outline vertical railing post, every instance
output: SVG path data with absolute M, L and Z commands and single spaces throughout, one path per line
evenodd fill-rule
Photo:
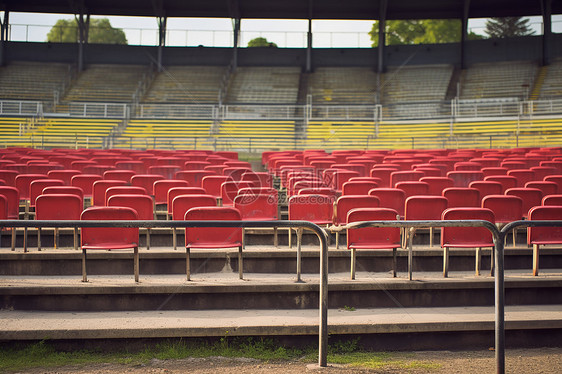
M 495 259 L 494 263 L 495 271 L 495 348 L 496 370 L 498 374 L 505 374 L 505 315 L 504 272 L 504 245 L 506 233 L 503 229 L 496 238 L 495 236 Z

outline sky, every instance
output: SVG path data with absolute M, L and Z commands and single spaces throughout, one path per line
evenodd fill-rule
M 231 47 L 232 43 L 232 19 L 188 18 L 167 18 L 167 46 L 201 46 Z M 302 48 L 306 46 L 306 33 L 308 29 L 308 20 L 265 20 L 243 19 L 241 23 L 241 46 L 246 46 L 247 42 L 256 37 L 264 37 L 282 47 Z M 317 20 L 313 23 L 313 45 L 318 48 L 347 48 L 370 47 L 371 43 L 368 33 L 371 29 L 373 21 L 349 21 Z M 41 42 L 46 41 L 46 35 L 59 18 L 72 19 L 73 15 L 25 13 L 10 12 L 11 41 L 20 41 Z M 125 32 L 129 45 L 157 45 L 157 20 L 152 17 L 92 17 L 96 18 L 109 18 L 113 27 L 120 28 Z M 485 19 L 469 19 L 469 30 L 484 35 Z M 552 19 L 553 32 L 562 33 L 562 15 L 554 15 Z M 530 17 L 532 27 L 537 35 L 541 33 L 541 17 Z

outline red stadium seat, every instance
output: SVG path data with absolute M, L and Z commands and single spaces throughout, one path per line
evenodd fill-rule
M 533 246 L 533 275 L 536 276 L 539 274 L 539 247 L 542 245 L 558 245 L 562 244 L 562 227 L 529 227 L 527 240 L 528 244 Z M 533 208 L 529 212 L 529 220 L 543 220 L 545 221 L 554 220 L 558 221 L 562 220 L 562 206 L 538 206 Z
M 188 227 L 185 232 L 186 262 L 186 270 L 187 280 L 190 280 L 190 252 L 192 248 L 210 249 L 231 248 L 238 248 L 238 258 L 239 278 L 243 280 L 242 234 L 242 227 Z M 208 220 L 217 221 L 223 220 L 232 221 L 241 221 L 241 216 L 239 211 L 232 207 L 212 207 L 207 206 L 191 208 L 187 211 L 184 218 L 187 221 L 204 221 Z
M 345 195 L 340 197 L 336 200 L 333 218 L 333 222 L 335 226 L 341 226 L 347 224 L 347 215 L 350 210 L 357 208 L 373 208 L 380 207 L 380 200 L 376 196 L 364 195 Z M 336 231 L 336 249 L 339 249 L 339 231 Z
M 107 198 L 107 206 L 111 206 L 126 207 L 134 209 L 137 213 L 137 218 L 140 220 L 155 220 L 154 204 L 152 198 L 146 194 L 133 194 L 123 193 L 125 194 L 106 194 Z M 146 249 L 150 250 L 150 228 L 146 228 Z M 122 187 L 115 187 L 108 189 L 108 193 L 113 189 L 117 189 Z
M 139 258 L 138 254 L 139 238 L 139 229 L 136 227 L 126 227 L 122 228 L 112 227 L 83 227 L 81 230 L 82 264 L 83 282 L 87 282 L 86 254 L 88 250 L 113 250 L 128 249 L 132 248 L 134 251 L 134 270 L 135 282 L 139 282 Z M 136 212 L 133 208 L 96 206 L 88 208 L 81 213 L 81 220 L 120 220 L 133 221 L 139 219 Z
M 481 259 L 481 247 L 492 247 L 492 265 L 493 263 L 493 251 L 494 245 L 492 233 L 487 229 L 483 227 L 443 227 L 441 237 L 441 246 L 444 250 L 443 276 L 448 278 L 449 258 L 449 248 L 461 247 L 462 248 L 476 248 L 476 275 L 480 275 Z M 484 220 L 495 224 L 495 218 L 492 210 L 483 208 L 449 208 L 442 213 L 442 220 Z M 491 268 L 493 272 L 493 264 Z
M 73 194 L 45 194 L 37 197 L 36 202 L 36 220 L 79 220 L 83 209 L 82 199 L 78 196 Z M 54 242 L 54 247 L 59 248 L 59 229 L 55 228 L 54 233 L 55 237 Z M 37 236 L 37 244 L 38 250 L 41 250 L 41 233 L 42 229 L 38 227 Z M 77 229 L 76 227 L 73 233 L 74 243 L 74 248 L 78 250 L 78 236 Z
M 376 250 L 385 249 L 392 249 L 393 253 L 393 264 L 392 269 L 393 273 L 393 277 L 396 277 L 396 251 L 401 245 L 400 227 L 368 227 L 366 228 L 349 228 L 347 235 L 347 247 L 351 252 L 351 279 L 355 279 L 356 249 L 372 249 Z M 398 212 L 392 209 L 384 208 L 357 208 L 348 212 L 347 220 L 347 224 L 360 221 L 393 221 L 397 219 Z

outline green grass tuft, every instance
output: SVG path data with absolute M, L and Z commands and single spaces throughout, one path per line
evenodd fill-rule
M 231 357 L 245 357 L 267 362 L 300 360 L 304 362 L 315 362 L 318 358 L 318 351 L 314 348 L 297 349 L 283 346 L 273 339 L 269 338 L 259 338 L 229 337 L 227 331 L 224 337 L 216 341 L 202 340 L 167 340 L 151 346 L 136 352 L 123 351 L 110 353 L 84 350 L 69 352 L 59 351 L 47 341 L 24 345 L 18 345 L 0 350 L 0 372 L 14 372 L 37 368 L 51 369 L 56 367 L 107 363 L 137 366 L 147 364 L 153 359 L 164 360 L 174 360 L 192 357 L 197 358 L 205 358 L 214 356 Z M 328 348 L 328 362 L 362 368 L 397 368 L 405 372 L 418 369 L 425 369 L 429 371 L 439 369 L 440 365 L 434 362 L 416 361 L 402 354 L 399 359 L 395 354 L 383 352 L 369 352 L 361 350 L 358 339 L 342 339 L 332 341 Z

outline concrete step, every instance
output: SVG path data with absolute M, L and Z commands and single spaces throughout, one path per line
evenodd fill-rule
M 216 337 L 259 336 L 292 338 L 314 342 L 318 333 L 319 317 L 316 309 L 284 310 L 219 310 L 116 312 L 42 312 L 0 311 L 0 340 L 93 340 L 102 341 L 124 339 L 201 338 Z M 450 307 L 446 308 L 351 308 L 330 309 L 328 313 L 330 339 L 340 336 L 361 337 L 361 344 L 385 350 L 406 349 L 452 349 L 493 346 L 494 326 L 494 307 Z M 562 305 L 506 306 L 506 339 L 508 346 L 527 346 L 531 345 L 552 346 L 562 337 Z
M 0 276 L 0 309 L 20 311 L 48 311 L 71 312 L 98 311 L 140 311 L 205 310 L 316 309 L 319 304 L 319 274 L 303 274 L 301 283 L 291 274 L 246 273 L 243 280 L 239 279 L 237 272 L 225 268 L 221 272 L 193 274 L 191 282 L 181 275 L 141 275 L 139 283 L 135 283 L 132 274 L 113 276 L 91 275 L 87 283 L 82 282 L 80 276 Z M 449 278 L 443 278 L 440 273 L 418 273 L 412 281 L 408 280 L 407 273 L 399 273 L 395 279 L 388 273 L 357 272 L 356 280 L 350 280 L 349 273 L 332 273 L 329 277 L 329 289 L 328 307 L 333 308 L 394 308 L 488 306 L 494 306 L 494 278 L 465 272 L 452 272 Z M 505 278 L 505 305 L 562 304 L 562 270 L 543 272 L 535 278 L 529 272 L 507 271 Z

